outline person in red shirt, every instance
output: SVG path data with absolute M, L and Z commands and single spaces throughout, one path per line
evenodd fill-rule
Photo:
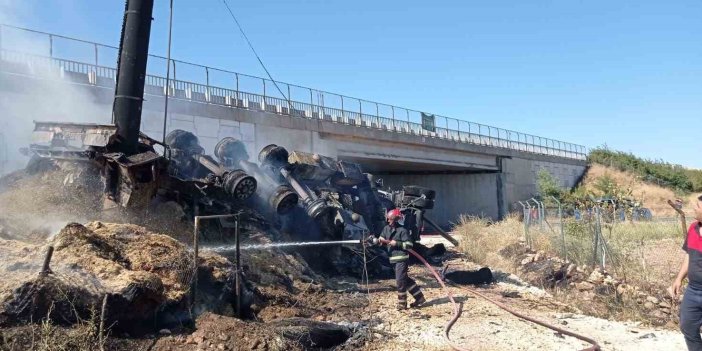
M 682 292 L 683 279 L 688 278 L 688 285 L 685 291 L 680 309 L 680 328 L 682 332 L 689 351 L 702 351 L 702 337 L 700 333 L 700 328 L 702 325 L 702 236 L 700 230 L 700 224 L 702 221 L 702 196 L 699 196 L 695 208 L 695 219 L 689 228 L 682 248 L 687 253 L 676 278 L 669 290 L 669 292 L 673 298 L 677 298 Z

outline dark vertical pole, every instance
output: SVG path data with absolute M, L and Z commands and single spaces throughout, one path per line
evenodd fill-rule
M 198 278 L 198 267 L 199 245 L 199 229 L 200 219 L 196 211 L 195 216 L 194 230 L 193 237 L 194 259 L 193 275 L 193 284 L 191 288 L 191 295 L 192 299 L 191 303 L 191 307 L 195 305 L 196 301 L 197 294 Z
M 206 79 L 206 94 L 205 98 L 207 102 L 210 102 L 210 91 L 209 72 L 209 68 L 207 67 L 205 67 Z
M 599 243 L 599 231 L 598 227 L 599 223 L 599 208 L 595 207 L 593 213 L 594 211 L 595 217 L 595 222 L 593 226 L 594 230 L 594 236 L 593 240 L 594 244 L 593 251 L 593 265 L 597 265 L 597 254 Z
M 171 0 L 170 3 L 169 22 L 168 43 L 166 63 L 167 63 L 167 70 L 165 87 L 164 102 L 164 112 L 163 131 L 163 135 L 162 140 L 165 145 L 166 141 L 167 126 L 168 116 L 168 102 L 170 90 L 170 75 L 171 57 L 172 31 L 173 9 L 173 0 Z M 164 148 L 164 155 L 166 150 Z
M 97 70 L 97 66 L 99 65 L 98 52 L 98 48 L 97 44 L 94 44 L 94 48 L 95 60 L 96 72 Z
M 46 275 L 50 273 L 51 272 L 50 268 L 50 264 L 54 250 L 54 246 L 49 246 L 48 248 L 42 268 L 41 275 Z
M 235 104 L 238 108 L 239 106 L 239 77 L 238 73 L 235 73 L 236 87 L 236 102 Z
M 117 80 L 113 110 L 113 118 L 116 125 L 119 145 L 119 151 L 129 154 L 137 153 L 137 148 L 140 128 L 144 89 L 152 16 L 154 0 L 128 0 L 126 5 L 123 24 L 118 63 Z
M 236 308 L 237 316 L 241 318 L 241 303 L 240 270 L 240 246 L 239 223 L 239 216 L 237 216 L 235 223 L 235 234 L 236 256 L 235 260 L 236 262 L 236 275 L 235 279 L 236 301 Z
M 310 89 L 308 89 L 310 94 L 310 117 L 313 117 L 313 113 L 315 109 L 314 103 L 312 90 Z M 319 112 L 317 108 L 318 114 Z M 318 117 L 319 119 L 319 116 Z
M 497 219 L 500 220 L 504 219 L 506 213 L 504 197 L 505 196 L 504 185 L 503 160 L 501 157 L 498 157 L 497 160 L 499 172 L 496 175 L 496 181 L 497 209 L 498 207 Z

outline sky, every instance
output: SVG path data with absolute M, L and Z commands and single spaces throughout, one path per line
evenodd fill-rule
M 321 1 L 255 1 L 227 0 L 271 74 L 277 80 L 495 126 L 592 147 L 602 146 L 696 168 L 702 168 L 696 123 L 702 123 L 702 2 L 693 0 L 663 1 L 516 1 Z M 174 0 L 172 58 L 261 76 L 265 74 L 238 31 L 221 0 Z M 124 1 L 66 0 L 0 0 L 0 21 L 11 24 L 117 46 L 124 8 Z M 166 55 L 169 1 L 156 0 L 151 40 L 151 53 Z

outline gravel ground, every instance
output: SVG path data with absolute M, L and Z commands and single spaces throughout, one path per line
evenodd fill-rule
M 670 330 L 641 327 L 636 323 L 617 322 L 573 313 L 571 308 L 553 301 L 547 292 L 521 282 L 512 275 L 497 284 L 477 289 L 490 297 L 505 303 L 519 312 L 560 327 L 597 340 L 603 350 L 685 350 L 682 335 L 676 330 Z M 450 336 L 455 343 L 468 350 L 577 350 L 587 348 L 589 344 L 520 319 L 484 300 L 473 296 L 458 288 L 450 288 L 458 302 L 463 303 L 463 314 L 451 331 Z M 426 279 L 428 275 L 422 266 L 413 266 L 410 275 L 425 283 L 423 289 L 428 300 L 426 307 L 420 309 L 399 312 L 394 310 L 395 294 L 392 290 L 372 293 L 373 316 L 383 321 L 372 329 L 385 336 L 382 344 L 374 343 L 368 347 L 374 350 L 445 350 L 450 348 L 443 335 L 444 326 L 452 314 L 452 306 L 438 285 Z M 517 298 L 502 297 L 508 292 Z M 384 281 L 380 285 L 392 285 L 391 281 Z M 453 269 L 458 268 L 459 263 L 454 262 Z M 468 269 L 476 268 L 467 262 Z

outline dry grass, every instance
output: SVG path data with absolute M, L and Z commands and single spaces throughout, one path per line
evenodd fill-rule
M 69 328 L 56 325 L 52 323 L 48 316 L 52 313 L 51 308 L 46 317 L 37 323 L 33 323 L 13 331 L 4 333 L 0 329 L 0 350 L 15 351 L 25 350 L 40 351 L 95 351 L 104 350 L 108 338 L 107 333 L 100 338 L 99 331 L 99 325 L 100 317 L 97 309 L 92 310 L 89 319 L 81 319 L 75 324 Z
M 592 164 L 587 173 L 583 179 L 582 186 L 588 190 L 593 190 L 596 180 L 606 175 L 613 179 L 619 185 L 623 187 L 631 187 L 634 198 L 642 200 L 645 207 L 650 208 L 654 216 L 658 216 L 675 217 L 675 211 L 667 205 L 667 201 L 680 197 L 686 206 L 693 206 L 696 202 L 696 198 L 701 194 L 689 194 L 681 197 L 672 190 L 642 181 L 641 178 L 632 173 L 623 171 L 597 164 Z
M 71 350 L 80 351 L 88 351 L 103 350 L 105 338 L 101 338 L 99 334 L 99 315 L 94 309 L 89 320 L 81 320 L 70 329 L 60 328 L 51 323 L 48 317 L 32 329 L 34 341 L 34 333 L 36 328 L 36 342 L 31 349 L 39 351 L 67 351 Z
M 472 261 L 508 271 L 513 271 L 516 267 L 511 259 L 500 254 L 500 251 L 509 246 L 517 243 L 523 240 L 523 233 L 518 230 L 521 224 L 516 217 L 511 216 L 502 221 L 489 225 L 487 220 L 477 217 L 461 216 L 459 225 L 455 227 L 454 234 L 459 236 L 459 249 L 467 254 Z
M 673 221 L 664 223 L 649 222 L 619 223 L 612 225 L 603 224 L 602 233 L 609 248 L 606 260 L 606 269 L 613 274 L 616 279 L 622 280 L 648 294 L 661 298 L 666 295 L 665 290 L 671 283 L 684 256 L 684 252 L 680 248 L 683 239 L 679 223 Z M 493 224 L 479 218 L 464 217 L 454 232 L 461 237 L 461 250 L 467 253 L 471 260 L 507 272 L 519 274 L 518 256 L 524 250 L 514 249 L 525 243 L 524 224 L 514 216 Z M 649 311 L 632 299 L 624 299 L 616 294 L 597 294 L 583 299 L 583 294 L 571 288 L 556 287 L 551 291 L 557 299 L 579 309 L 585 313 L 604 318 L 653 322 Z M 565 226 L 568 260 L 579 265 L 593 266 L 593 229 L 591 224 L 566 220 Z M 533 251 L 545 251 L 548 255 L 562 257 L 562 241 L 558 226 L 556 223 L 553 231 L 546 226 L 542 229 L 537 226 L 529 227 L 529 234 Z M 659 321 L 655 324 L 662 324 L 666 321 Z

